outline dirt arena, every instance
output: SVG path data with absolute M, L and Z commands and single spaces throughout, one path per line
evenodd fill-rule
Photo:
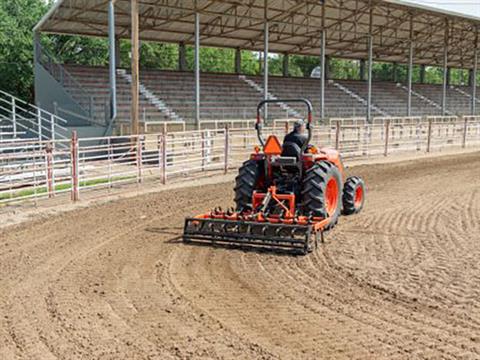
M 366 208 L 361 215 L 342 219 L 336 229 L 327 236 L 327 243 L 311 255 L 304 257 L 185 245 L 179 240 L 184 217 L 220 205 L 230 205 L 232 183 L 169 191 L 90 207 L 0 230 L 0 359 L 211 359 L 480 359 L 480 153 L 455 157 L 443 157 L 411 162 L 356 167 L 351 171 L 366 178 L 369 190 Z

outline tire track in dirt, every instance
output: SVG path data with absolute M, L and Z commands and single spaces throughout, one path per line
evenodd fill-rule
M 478 241 L 480 210 L 480 193 L 478 186 L 480 163 L 478 154 L 461 156 L 393 164 L 357 167 L 354 172 L 365 177 L 369 188 L 368 200 L 364 214 L 340 220 L 339 226 L 327 236 L 327 243 L 307 257 L 292 257 L 273 254 L 184 245 L 178 241 L 184 217 L 218 206 L 228 207 L 232 197 L 231 184 L 182 189 L 124 200 L 0 230 L 0 301 L 0 354 L 8 359 L 63 359 L 78 358 L 127 359 L 208 358 L 271 359 L 330 358 L 335 359 L 480 358 L 480 274 Z

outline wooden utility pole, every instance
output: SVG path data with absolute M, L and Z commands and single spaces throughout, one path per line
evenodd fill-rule
M 131 0 L 131 71 L 132 75 L 131 88 L 131 96 L 132 100 L 131 107 L 131 132 L 133 136 L 139 134 L 139 17 L 138 0 Z

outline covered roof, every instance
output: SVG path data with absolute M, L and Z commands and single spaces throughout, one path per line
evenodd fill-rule
M 373 37 L 373 56 L 376 61 L 407 62 L 411 36 L 415 42 L 414 64 L 443 65 L 444 45 L 448 40 L 448 65 L 454 67 L 469 68 L 473 66 L 474 51 L 478 38 L 480 19 L 398 0 L 270 0 L 139 0 L 140 18 L 140 39 L 149 41 L 194 44 L 194 20 L 195 10 L 201 14 L 201 45 L 206 46 L 239 48 L 259 51 L 263 50 L 263 32 L 265 15 L 270 23 L 270 52 L 312 55 L 320 55 L 321 30 L 326 29 L 326 53 L 330 56 L 365 60 L 368 56 L 367 42 L 370 26 Z M 108 0 L 58 0 L 36 27 L 36 31 L 48 33 L 95 36 L 108 36 Z M 122 38 L 130 38 L 130 0 L 116 0 L 116 34 Z M 269 10 L 265 13 L 265 1 Z

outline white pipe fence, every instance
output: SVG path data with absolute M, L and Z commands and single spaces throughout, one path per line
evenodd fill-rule
M 24 101 L 6 92 L 0 90 L 0 122 L 9 128 L 8 134 L 10 138 L 15 138 L 21 135 L 26 135 L 40 140 L 46 140 L 67 139 L 68 130 L 65 126 L 68 121 L 56 115 Z
M 72 201 L 80 200 L 82 194 L 93 189 L 111 189 L 127 183 L 141 183 L 153 180 L 163 183 L 177 179 L 220 173 L 236 170 L 241 163 L 245 161 L 258 143 L 256 132 L 253 128 L 231 129 L 227 126 L 223 128 L 190 131 L 168 132 L 135 136 L 121 136 L 78 139 L 75 132 L 70 139 L 38 140 L 0 140 L 0 204 L 43 198 L 53 198 L 69 192 Z M 452 148 L 480 148 L 480 116 L 466 116 L 461 118 L 451 117 L 408 118 L 403 122 L 398 119 L 382 119 L 372 123 L 339 121 L 315 127 L 312 143 L 322 147 L 330 147 L 338 149 L 346 161 L 377 156 L 389 156 L 396 153 L 425 153 Z M 288 130 L 284 123 L 273 128 L 264 128 L 264 134 L 276 134 L 281 140 Z

